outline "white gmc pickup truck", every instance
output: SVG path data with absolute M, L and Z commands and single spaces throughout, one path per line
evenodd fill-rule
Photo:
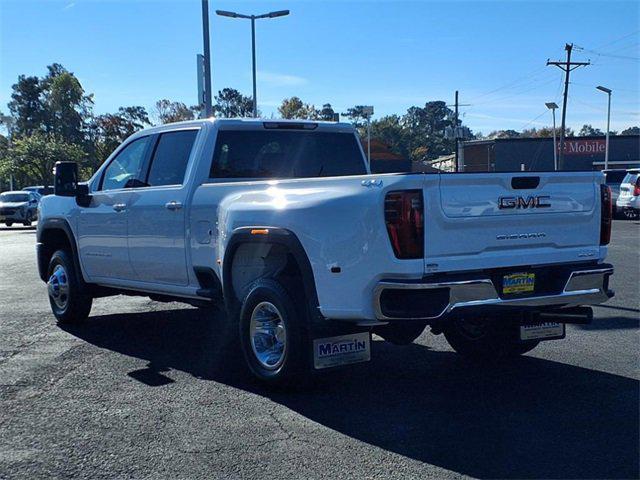
M 47 284 L 52 311 L 60 322 L 80 322 L 89 316 L 93 298 L 121 294 L 144 295 L 159 301 L 179 301 L 202 307 L 223 305 L 227 312 L 224 333 L 238 342 L 248 367 L 261 381 L 286 384 L 318 369 L 369 360 L 371 332 L 399 345 L 413 342 L 428 325 L 433 333 L 443 333 L 455 351 L 474 359 L 504 358 L 528 352 L 542 340 L 565 338 L 565 324 L 590 322 L 591 305 L 607 301 L 613 294 L 608 285 L 613 266 L 604 263 L 611 230 L 611 196 L 600 172 L 545 172 L 371 175 L 354 129 L 347 124 L 295 121 L 209 119 L 154 127 L 134 134 L 115 151 L 87 183 L 77 182 L 77 166 L 69 161 L 56 164 L 56 195 L 41 200 L 37 233 L 37 254 L 40 276 Z

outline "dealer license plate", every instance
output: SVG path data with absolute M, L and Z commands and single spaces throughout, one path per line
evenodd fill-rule
M 545 322 L 536 324 L 520 325 L 520 340 L 545 340 L 560 339 L 565 337 L 565 324 L 563 324 L 552 322 Z
M 319 369 L 354 363 L 369 361 L 371 357 L 370 336 L 371 335 L 367 332 L 318 339 L 314 339 L 314 368 Z
M 503 288 L 502 290 L 504 295 L 529 293 L 534 292 L 535 284 L 535 273 L 515 273 L 503 276 Z

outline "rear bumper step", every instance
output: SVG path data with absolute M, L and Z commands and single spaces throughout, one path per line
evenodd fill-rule
M 611 298 L 614 294 L 608 287 L 608 278 L 613 272 L 613 267 L 607 263 L 587 269 L 578 269 L 571 271 L 563 288 L 555 293 L 506 298 L 500 295 L 493 281 L 488 277 L 451 281 L 408 283 L 389 281 L 382 281 L 374 288 L 374 311 L 378 320 L 435 320 L 447 315 L 455 310 L 485 307 L 537 308 L 556 307 L 570 307 L 600 304 Z

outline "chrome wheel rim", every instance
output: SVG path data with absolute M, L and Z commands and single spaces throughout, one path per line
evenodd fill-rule
M 47 282 L 48 292 L 50 297 L 58 308 L 62 310 L 66 309 L 69 299 L 69 288 L 68 277 L 65 268 L 61 265 L 56 265 L 52 274 Z
M 254 307 L 251 317 L 250 326 L 250 339 L 253 352 L 256 359 L 262 367 L 270 370 L 274 370 L 280 367 L 284 360 L 287 349 L 286 328 L 282 315 L 276 307 L 272 303 L 264 301 Z

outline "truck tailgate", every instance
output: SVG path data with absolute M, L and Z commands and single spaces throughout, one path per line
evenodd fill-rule
M 514 173 L 441 174 L 438 188 L 425 188 L 425 272 L 471 270 L 528 265 L 536 265 L 594 260 L 599 257 L 600 215 L 599 185 L 601 181 L 594 172 L 557 172 L 529 173 Z

